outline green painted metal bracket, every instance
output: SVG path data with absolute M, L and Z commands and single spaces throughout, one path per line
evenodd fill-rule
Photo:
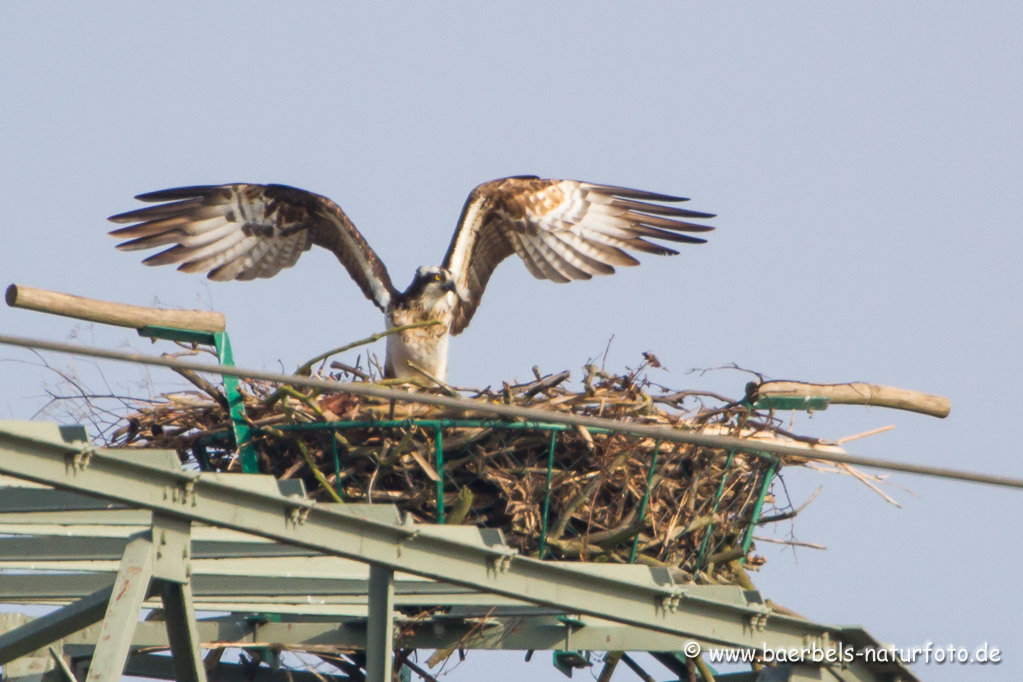
M 825 410 L 830 405 L 830 399 L 826 397 L 816 396 L 765 396 L 760 398 L 755 402 L 754 407 L 758 409 L 792 410 L 815 411 Z
M 775 475 L 780 468 L 780 463 L 776 458 L 772 458 L 772 463 L 768 470 L 765 474 L 758 497 L 752 510 L 750 520 L 744 532 L 742 540 L 742 549 L 743 553 L 740 562 L 745 564 L 752 542 L 754 530 L 759 522 L 764 502 L 769 491 Z
M 166 340 L 187 343 L 193 343 L 212 346 L 215 345 L 215 333 L 198 331 L 153 325 L 143 327 L 138 330 L 139 335 L 154 339 Z
M 553 664 L 555 668 L 567 677 L 572 677 L 573 670 L 592 666 L 589 651 L 569 650 L 555 650 L 553 653 Z
M 246 473 L 259 473 L 258 456 L 252 444 L 251 428 L 246 420 L 243 401 L 238 388 L 238 381 L 236 377 L 223 375 L 224 390 L 236 442 L 240 455 L 242 471 Z M 234 366 L 233 356 L 230 340 L 226 332 L 206 332 L 159 326 L 147 326 L 138 330 L 139 335 L 151 338 L 212 346 L 216 348 L 219 364 Z
M 584 668 L 591 666 L 589 651 L 568 649 L 569 650 L 553 650 L 552 662 L 554 667 L 567 677 L 572 677 L 572 670 Z M 572 615 L 559 615 L 556 620 L 567 628 L 566 645 L 571 646 L 571 636 L 574 628 L 581 628 L 586 625 L 580 618 Z
M 237 378 L 225 375 L 223 378 L 226 396 L 241 460 L 242 469 L 244 473 L 259 473 L 258 456 L 252 444 L 251 430 L 245 417 L 244 405 L 239 391 Z M 234 366 L 233 355 L 229 338 L 226 332 L 216 332 L 213 334 L 219 362 L 224 365 Z
M 547 551 L 546 544 L 549 520 L 550 500 L 552 489 L 552 474 L 553 462 L 556 446 L 556 431 L 551 430 L 549 437 L 548 458 L 546 476 L 546 483 L 542 516 L 542 524 L 538 555 L 540 559 L 544 559 Z
M 253 636 L 258 630 L 258 628 L 269 623 L 281 623 L 282 619 L 281 614 L 271 613 L 260 613 L 258 614 L 249 614 L 244 617 L 245 621 L 253 627 Z M 258 661 L 265 662 L 272 667 L 279 664 L 279 652 L 265 646 L 253 647 L 247 649 L 256 656 Z
M 443 433 L 441 425 L 435 426 L 435 462 L 438 479 L 436 483 L 436 520 L 437 524 L 443 525 L 445 521 L 444 490 L 444 462 Z

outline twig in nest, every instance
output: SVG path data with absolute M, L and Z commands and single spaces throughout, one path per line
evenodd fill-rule
M 318 389 L 314 389 L 307 395 L 290 386 L 279 386 L 264 402 L 266 407 L 271 407 L 282 398 L 288 396 L 293 398 L 305 404 L 317 414 L 321 420 L 327 420 L 321 409 L 315 402 L 313 397 L 321 393 Z
M 531 397 L 542 391 L 546 391 L 567 380 L 570 376 L 570 372 L 566 369 L 565 371 L 542 378 L 538 378 L 538 381 L 532 383 L 525 387 L 524 396 Z
M 408 366 L 431 381 L 445 393 L 450 396 L 459 397 L 457 392 L 450 386 L 428 372 L 417 364 L 410 361 L 406 361 Z
M 322 487 L 331 497 L 336 502 L 341 503 L 343 501 L 336 491 L 331 487 L 326 477 L 316 464 L 305 443 L 296 440 L 297 445 L 306 464 Z
M 440 324 L 440 321 L 434 320 L 392 327 L 382 332 L 376 333 L 367 337 L 320 354 L 302 364 L 296 369 L 295 374 L 301 376 L 309 376 L 313 365 L 331 356 L 360 346 L 369 344 L 384 338 L 390 335 L 411 329 L 433 326 Z
M 190 370 L 178 368 L 173 368 L 174 371 L 197 387 L 216 401 L 223 409 L 228 409 L 228 403 L 226 398 L 220 390 L 216 388 L 213 384 L 194 372 Z M 165 357 L 170 354 L 164 354 Z
M 826 545 L 809 542 L 757 536 L 753 536 L 753 540 L 779 544 L 783 544 L 787 545 L 804 547 L 822 550 L 826 550 L 827 549 Z
M 838 439 L 834 442 L 839 445 L 845 444 L 845 443 L 875 435 L 895 429 L 895 425 L 889 425 L 887 426 L 881 427 L 871 430 Z
M 222 392 L 210 382 L 197 373 L 191 370 L 176 368 L 171 368 L 177 373 L 215 400 L 224 410 L 228 409 L 228 403 L 226 398 Z M 187 353 L 163 353 L 161 357 L 175 359 L 183 355 L 195 355 L 195 352 Z
M 850 474 L 868 486 L 884 499 L 891 504 L 900 509 L 901 505 L 885 493 L 869 479 L 873 478 L 877 481 L 876 477 L 872 477 L 865 474 L 854 467 L 845 463 L 838 463 L 838 467 Z
M 793 518 L 806 508 L 822 492 L 823 487 L 819 486 L 813 494 L 803 503 L 799 507 L 787 512 L 769 516 L 763 517 L 758 521 L 758 525 L 764 525 Z
M 762 383 L 766 381 L 765 375 L 755 371 L 744 368 L 733 362 L 716 367 L 706 368 L 692 368 L 685 373 L 690 374 L 696 373 L 702 376 L 712 371 L 727 370 L 734 370 L 753 375 Z
M 370 381 L 371 377 L 357 368 L 338 361 L 332 361 L 330 367 L 333 369 L 338 369 L 364 381 Z

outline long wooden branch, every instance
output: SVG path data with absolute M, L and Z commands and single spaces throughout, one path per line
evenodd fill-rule
M 226 325 L 223 313 L 208 311 L 163 309 L 123 304 L 88 298 L 16 284 L 12 284 L 7 288 L 5 298 L 9 306 L 34 310 L 88 321 L 138 329 L 147 326 L 162 326 L 204 332 L 223 332 Z
M 768 381 L 753 386 L 753 400 L 769 397 L 824 397 L 829 399 L 831 404 L 853 404 L 884 407 L 909 411 L 942 418 L 946 417 L 950 411 L 950 401 L 945 397 L 899 388 L 859 382 L 836 384 L 818 384 L 790 381 Z

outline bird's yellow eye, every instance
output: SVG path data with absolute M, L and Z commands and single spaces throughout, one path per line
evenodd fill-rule
M 433 281 L 439 281 L 441 280 L 441 276 L 439 274 L 435 274 L 433 277 Z

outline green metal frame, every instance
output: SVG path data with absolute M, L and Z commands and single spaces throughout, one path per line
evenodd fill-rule
M 438 478 L 436 482 L 435 497 L 437 523 L 443 525 L 445 521 L 444 494 L 444 467 L 443 434 L 443 427 L 435 425 L 435 465 Z
M 407 419 L 348 420 L 281 425 L 273 427 L 277 431 L 337 431 L 355 428 L 400 428 L 417 427 L 433 430 L 435 439 L 434 460 L 438 476 L 435 488 L 436 523 L 445 524 L 446 512 L 444 502 L 444 451 L 443 428 L 488 428 L 514 430 L 547 431 L 549 435 L 547 473 L 538 556 L 544 559 L 548 553 L 547 540 L 552 489 L 552 476 L 557 433 L 575 429 L 568 425 L 531 421 L 513 422 L 490 419 Z M 753 531 L 759 521 L 765 499 L 780 465 L 778 458 L 770 454 L 757 451 L 747 451 L 750 455 L 769 460 L 771 465 L 764 477 L 761 487 L 742 537 L 743 563 L 752 543 Z M 640 504 L 639 517 L 645 516 L 662 441 L 658 440 L 655 445 L 647 477 L 647 486 Z M 711 523 L 703 537 L 694 567 L 698 570 L 706 567 L 713 527 Z M 729 475 L 729 470 L 736 451 L 730 449 L 722 478 L 715 495 L 712 512 L 717 512 Z M 193 452 L 202 465 L 208 467 L 206 446 L 218 438 L 218 434 L 210 434 L 193 444 Z M 336 472 L 341 472 L 341 467 L 336 438 L 331 438 L 331 452 Z M 630 563 L 634 563 L 638 552 L 638 534 L 630 552 Z M 613 433 L 610 429 L 593 428 L 588 431 L 602 434 Z M 341 476 L 337 474 L 335 484 L 338 494 L 342 493 Z
M 755 528 L 760 519 L 763 505 L 772 483 L 775 475 L 781 466 L 779 460 L 764 453 L 756 453 L 758 456 L 769 459 L 772 463 L 764 477 L 758 497 L 751 512 L 750 521 L 745 530 L 743 535 L 742 546 L 743 553 L 739 560 L 743 563 L 746 563 L 746 557 L 752 544 L 753 534 Z

